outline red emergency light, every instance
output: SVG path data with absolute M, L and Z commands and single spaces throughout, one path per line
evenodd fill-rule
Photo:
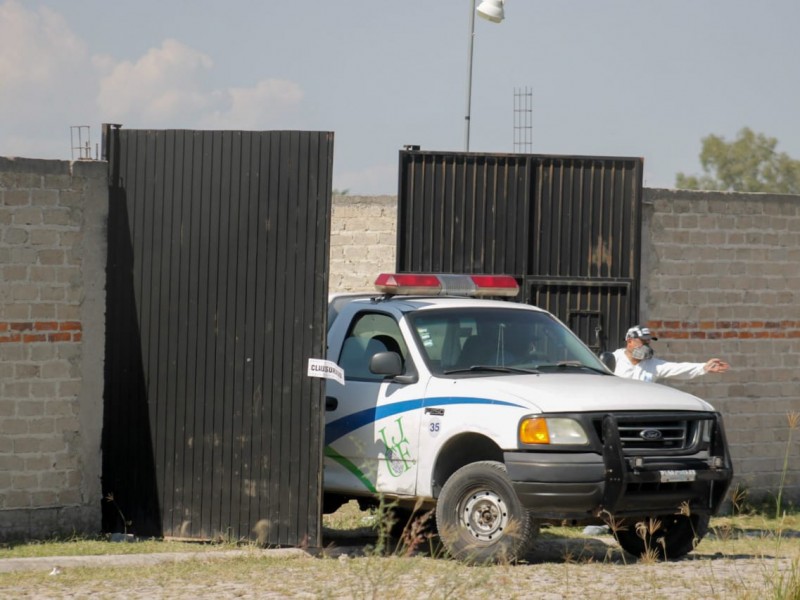
M 513 277 L 506 275 L 435 274 L 398 274 L 382 273 L 376 279 L 375 286 L 378 291 L 391 295 L 450 295 L 476 297 L 513 297 L 518 295 L 519 289 L 517 282 Z

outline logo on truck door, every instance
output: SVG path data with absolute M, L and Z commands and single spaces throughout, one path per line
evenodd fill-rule
M 411 468 L 409 463 L 410 453 L 408 449 L 409 441 L 406 436 L 403 429 L 403 421 L 402 417 L 398 417 L 394 422 L 397 426 L 391 437 L 387 439 L 387 427 L 383 427 L 379 432 L 385 448 L 385 461 L 390 474 L 395 477 L 398 477 Z

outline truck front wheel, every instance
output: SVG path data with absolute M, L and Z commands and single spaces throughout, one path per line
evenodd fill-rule
M 437 529 L 442 543 L 453 557 L 467 562 L 476 563 L 507 561 L 512 562 L 522 557 L 534 539 L 535 530 L 527 511 L 520 502 L 513 488 L 504 464 L 494 461 L 481 461 L 464 466 L 453 474 L 444 485 L 438 499 L 436 510 Z
M 650 555 L 660 560 L 674 560 L 682 557 L 694 549 L 707 532 L 710 519 L 709 515 L 691 515 L 674 514 L 648 518 L 634 523 L 630 523 L 623 529 L 619 529 L 615 532 L 615 536 L 623 550 L 637 557 Z

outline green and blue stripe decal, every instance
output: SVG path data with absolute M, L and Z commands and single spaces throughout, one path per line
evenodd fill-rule
M 370 408 L 351 414 L 331 422 L 325 428 L 325 445 L 328 446 L 342 437 L 368 424 L 384 418 L 426 407 L 439 407 L 451 405 L 489 405 L 525 408 L 518 404 L 490 399 L 470 397 L 441 397 L 426 399 L 422 398 L 398 402 Z
M 371 423 L 384 418 L 427 407 L 439 407 L 451 405 L 489 405 L 525 408 L 518 404 L 490 399 L 469 397 L 439 397 L 441 398 L 417 399 L 398 402 L 370 408 L 351 414 L 331 422 L 325 427 L 325 445 L 324 452 L 325 456 L 336 462 L 357 478 L 366 489 L 372 493 L 378 493 L 374 485 L 362 470 L 351 461 L 332 448 L 330 444 L 356 430 Z

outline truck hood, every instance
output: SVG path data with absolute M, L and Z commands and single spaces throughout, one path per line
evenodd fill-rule
M 614 376 L 564 373 L 547 373 L 538 375 L 507 375 L 463 378 L 453 381 L 454 387 L 459 390 L 459 395 L 482 397 L 527 404 L 533 411 L 545 413 L 558 412 L 629 411 L 643 410 L 706 411 L 714 410 L 710 404 L 695 396 L 664 385 L 631 380 Z

